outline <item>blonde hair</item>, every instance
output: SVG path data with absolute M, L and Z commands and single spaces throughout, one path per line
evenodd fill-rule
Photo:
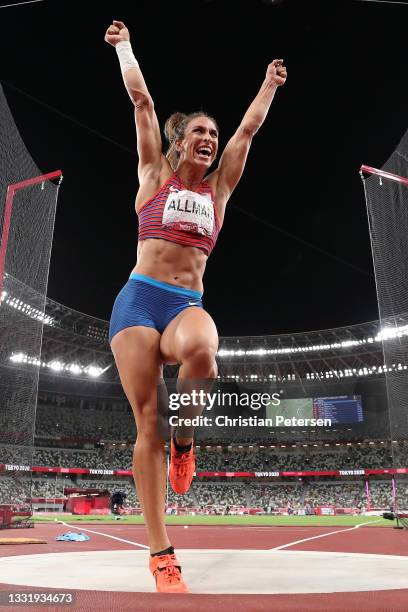
M 187 114 L 178 112 L 172 114 L 165 123 L 164 129 L 164 133 L 169 146 L 166 152 L 166 157 L 168 160 L 172 169 L 176 171 L 179 159 L 179 153 L 176 147 L 176 140 L 184 138 L 186 128 L 191 120 L 197 117 L 205 117 L 213 121 L 218 131 L 218 125 L 214 118 L 203 111 L 198 111 Z

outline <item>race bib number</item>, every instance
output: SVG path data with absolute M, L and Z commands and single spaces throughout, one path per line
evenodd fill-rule
M 212 236 L 214 225 L 214 207 L 210 194 L 199 194 L 195 192 L 187 190 L 171 191 L 165 204 L 163 212 L 162 225 L 167 228 L 185 231 L 201 235 Z

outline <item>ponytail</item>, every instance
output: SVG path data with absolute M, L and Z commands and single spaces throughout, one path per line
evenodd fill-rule
M 164 133 L 169 145 L 166 154 L 168 160 L 172 169 L 176 170 L 179 158 L 179 154 L 176 148 L 176 139 L 183 139 L 186 126 L 188 122 L 188 114 L 177 112 L 171 115 L 167 120 L 164 127 Z

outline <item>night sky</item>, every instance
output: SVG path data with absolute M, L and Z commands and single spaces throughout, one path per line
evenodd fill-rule
M 314 330 L 377 319 L 378 314 L 365 203 L 359 168 L 362 162 L 379 168 L 391 154 L 408 125 L 407 40 L 408 6 L 345 0 L 288 0 L 274 7 L 259 0 L 107 1 L 46 0 L 35 4 L 0 9 L 2 32 L 0 39 L 1 81 L 20 133 L 37 166 L 44 172 L 62 168 L 64 176 L 58 204 L 48 292 L 50 298 L 88 314 L 108 320 L 116 294 L 124 284 L 136 260 L 137 226 L 133 202 L 138 188 L 136 142 L 132 105 L 123 86 L 115 50 L 102 41 L 111 19 L 123 20 L 130 30 L 132 45 L 153 98 L 161 127 L 172 112 L 204 109 L 216 118 L 220 127 L 220 149 L 234 132 L 263 80 L 267 65 L 273 58 L 284 58 L 288 71 L 288 82 L 277 93 L 266 122 L 254 139 L 245 172 L 227 207 L 226 221 L 205 273 L 205 305 L 217 324 L 220 335 L 251 335 Z

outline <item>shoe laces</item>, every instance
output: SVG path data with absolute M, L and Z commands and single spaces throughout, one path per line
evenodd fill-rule
M 192 460 L 194 457 L 189 451 L 186 453 L 181 453 L 176 455 L 175 458 L 174 465 L 176 469 L 176 473 L 178 477 L 182 477 L 186 475 L 188 466 L 191 465 Z
M 171 584 L 174 583 L 180 582 L 181 576 L 180 569 L 176 566 L 167 566 L 164 570 L 164 577 L 165 581 Z
M 159 558 L 160 562 L 164 562 L 166 566 L 162 567 L 158 567 L 157 571 L 163 576 L 164 580 L 170 584 L 180 582 L 181 578 L 181 567 L 177 565 L 174 565 L 174 562 L 177 562 L 175 555 L 165 555 L 160 557 Z

